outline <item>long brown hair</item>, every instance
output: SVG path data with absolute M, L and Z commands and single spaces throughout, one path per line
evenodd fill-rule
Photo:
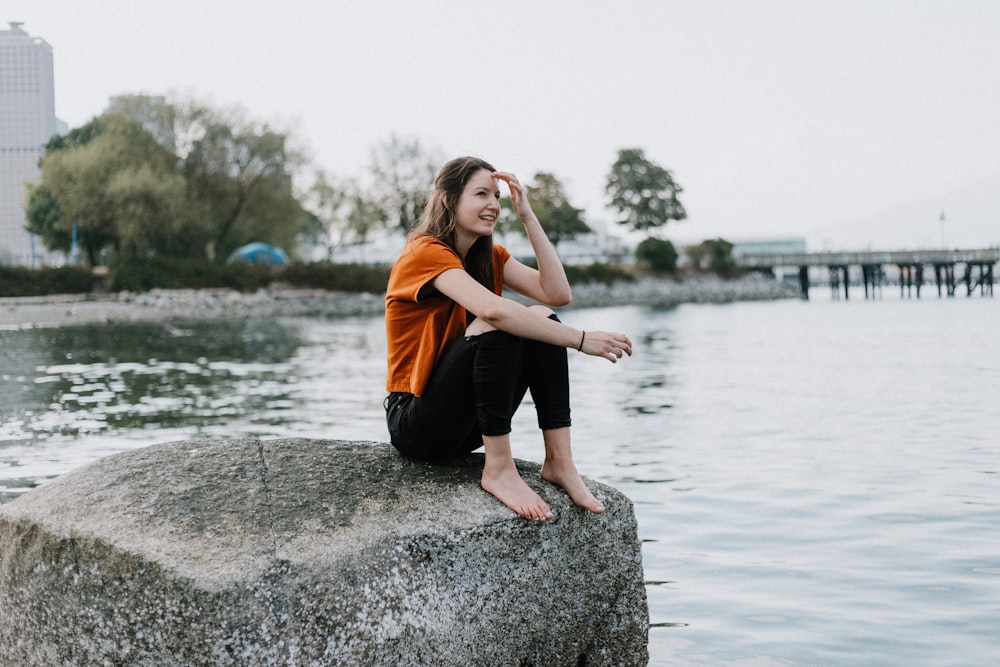
M 484 169 L 492 173 L 496 169 L 484 160 L 474 157 L 460 157 L 450 161 L 442 167 L 435 179 L 433 191 L 420 222 L 414 230 L 412 235 L 427 235 L 444 242 L 458 254 L 456 229 L 455 208 L 467 183 L 474 174 Z M 492 234 L 477 239 L 463 259 L 463 264 L 466 270 L 472 277 L 492 291 L 495 290 L 492 260 L 493 252 Z

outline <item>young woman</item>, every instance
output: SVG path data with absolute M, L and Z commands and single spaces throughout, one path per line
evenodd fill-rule
M 594 513 L 604 512 L 603 504 L 588 490 L 577 471 L 571 455 L 567 347 L 614 362 L 633 351 L 626 334 L 579 330 L 561 323 L 550 308 L 570 302 L 570 288 L 561 264 L 530 206 L 523 186 L 513 174 L 500 172 L 481 159 L 466 157 L 447 162 L 438 175 L 423 217 L 391 271 L 386 298 L 388 364 L 386 410 L 391 442 L 403 454 L 427 460 L 453 459 L 485 446 L 485 464 L 480 485 L 520 516 L 541 521 L 553 517 L 549 507 L 520 477 L 513 461 L 510 444 L 511 418 L 527 390 L 531 390 L 545 447 L 541 478 L 562 487 L 576 504 Z M 517 261 L 504 247 L 493 244 L 492 234 L 500 213 L 499 180 L 508 184 L 513 207 L 524 225 L 538 264 L 537 270 Z M 500 295 L 504 286 L 544 305 L 526 306 Z

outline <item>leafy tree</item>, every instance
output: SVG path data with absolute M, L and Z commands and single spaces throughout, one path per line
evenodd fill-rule
M 182 106 L 168 105 L 163 99 L 138 97 L 116 99 L 114 110 L 49 142 L 41 162 L 42 179 L 29 189 L 28 229 L 41 237 L 49 249 L 69 251 L 74 224 L 86 259 L 94 265 L 117 251 L 138 262 L 155 255 L 181 257 L 192 261 L 225 260 L 234 248 L 255 239 L 292 249 L 311 219 L 299 204 L 292 185 L 292 176 L 303 160 L 289 145 L 288 136 L 265 125 L 249 121 L 240 110 L 220 111 L 193 102 Z
M 509 196 L 502 196 L 500 200 L 500 210 L 498 218 L 494 226 L 494 238 L 505 239 L 510 232 L 515 231 L 524 236 L 525 230 L 513 208 L 513 205 Z
M 560 241 L 572 239 L 579 235 L 592 231 L 582 218 L 583 210 L 571 205 L 564 191 L 564 186 L 552 173 L 539 172 L 534 175 L 533 184 L 526 186 L 529 201 L 542 227 L 553 244 L 557 246 Z
M 60 187 L 59 184 L 46 184 L 45 179 L 45 157 L 87 144 L 100 134 L 105 129 L 105 124 L 99 117 L 78 128 L 72 129 L 64 135 L 54 135 L 45 146 L 45 155 L 40 165 L 43 171 L 43 182 L 29 184 L 27 191 L 26 220 L 26 229 L 39 237 L 49 250 L 56 250 L 68 253 L 71 249 L 72 237 L 72 220 L 68 225 L 63 223 L 63 215 L 58 198 L 51 186 Z M 93 265 L 95 254 L 103 244 L 98 242 L 94 248 L 84 245 L 85 251 Z M 58 158 L 51 158 L 53 162 Z
M 309 209 L 318 221 L 322 230 L 322 240 L 327 249 L 328 259 L 332 260 L 337 249 L 356 243 L 364 243 L 371 231 L 385 224 L 384 211 L 352 181 L 337 182 L 321 170 L 316 175 L 315 180 L 307 195 Z
M 681 220 L 686 218 L 686 212 L 678 197 L 683 190 L 674 180 L 670 171 L 647 159 L 640 148 L 621 149 L 608 177 L 606 191 L 610 198 L 610 203 L 623 217 L 617 222 L 636 231 L 647 231 L 659 229 L 671 220 Z
M 151 134 L 162 147 L 176 154 L 177 150 L 176 132 L 178 127 L 178 115 L 176 106 L 168 102 L 166 98 L 161 96 L 137 95 L 123 95 L 112 98 L 107 111 L 112 114 L 122 116 L 140 124 L 144 130 Z
M 62 214 L 57 197 L 49 187 L 42 183 L 33 183 L 28 185 L 27 193 L 26 218 L 27 222 L 26 229 L 33 234 L 38 235 L 49 250 L 58 250 L 69 253 L 71 247 L 72 237 L 72 231 L 61 224 Z
M 708 247 L 703 243 L 695 245 L 689 245 L 684 248 L 684 252 L 687 257 L 691 267 L 696 271 L 700 271 L 705 268 L 709 258 L 710 252 Z
M 676 270 L 678 254 L 674 246 L 670 241 L 653 237 L 648 237 L 638 244 L 635 255 L 638 261 L 649 266 L 654 271 L 670 273 Z
M 738 272 L 738 268 L 732 256 L 732 252 L 733 244 L 720 238 L 716 239 L 705 240 L 702 245 L 707 249 L 709 258 L 709 268 L 715 273 L 723 277 L 734 277 Z
M 195 104 L 178 112 L 178 122 L 182 127 L 177 134 L 185 138 L 181 145 L 186 151 L 181 157 L 181 173 L 186 179 L 189 199 L 203 212 L 207 238 L 205 252 L 209 259 L 224 260 L 237 247 L 251 241 L 264 241 L 292 250 L 306 218 L 293 190 L 291 177 L 303 158 L 288 148 L 286 135 L 246 119 L 241 111 L 220 112 Z
M 203 229 L 197 216 L 185 200 L 186 184 L 182 176 L 174 172 L 156 172 L 148 165 L 142 165 L 136 169 L 117 173 L 108 184 L 107 195 L 113 205 L 117 221 L 118 251 L 126 259 L 141 261 L 157 256 L 180 257 L 200 257 L 199 251 L 203 246 Z
M 419 220 L 425 207 L 440 159 L 426 151 L 418 139 L 405 139 L 393 133 L 388 141 L 381 144 L 373 151 L 369 171 L 373 179 L 370 204 L 378 210 L 377 218 L 383 220 L 389 229 L 399 230 L 405 233 L 412 229 Z
M 121 239 L 120 221 L 124 212 L 111 185 L 123 175 L 145 169 L 154 179 L 169 178 L 176 160 L 137 124 L 118 116 L 106 116 L 64 139 L 51 142 L 41 162 L 42 180 L 30 188 L 27 210 L 29 231 L 39 235 L 50 250 L 69 250 L 74 224 L 77 229 L 78 242 L 90 264 L 96 265 L 104 252 L 117 250 Z
M 69 130 L 65 135 L 54 135 L 45 146 L 46 153 L 61 151 L 90 143 L 95 138 L 104 132 L 107 124 L 105 117 L 95 117 L 83 126 Z

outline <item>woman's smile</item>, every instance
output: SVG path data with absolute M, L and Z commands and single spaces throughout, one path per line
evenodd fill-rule
M 470 178 L 456 204 L 455 211 L 456 232 L 459 237 L 464 237 L 468 246 L 479 237 L 492 234 L 495 224 L 498 219 L 500 210 L 500 192 L 498 183 L 489 170 L 481 169 Z

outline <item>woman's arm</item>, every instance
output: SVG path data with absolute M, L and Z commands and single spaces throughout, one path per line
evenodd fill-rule
M 433 284 L 435 288 L 493 327 L 520 337 L 545 342 L 563 347 L 577 349 L 589 355 L 603 357 L 615 363 L 625 354 L 632 355 L 632 343 L 625 334 L 597 331 L 585 332 L 549 318 L 539 312 L 514 301 L 497 295 L 484 287 L 462 269 L 455 268 L 444 271 L 434 279 Z
M 550 306 L 556 307 L 568 304 L 571 298 L 571 290 L 561 262 L 554 248 L 541 226 L 528 201 L 525 188 L 514 175 L 504 172 L 494 172 L 494 177 L 507 183 L 510 190 L 512 206 L 525 227 L 526 233 L 538 264 L 537 271 L 512 258 L 505 264 L 504 279 L 505 285 L 517 292 Z

